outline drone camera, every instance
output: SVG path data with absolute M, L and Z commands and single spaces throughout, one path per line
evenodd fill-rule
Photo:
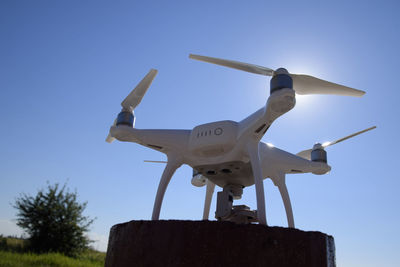
M 217 208 L 215 214 L 215 216 L 219 221 L 229 217 L 230 213 L 231 214 L 233 202 L 233 197 L 232 193 L 228 190 L 223 190 L 222 192 L 218 192 L 217 195 Z

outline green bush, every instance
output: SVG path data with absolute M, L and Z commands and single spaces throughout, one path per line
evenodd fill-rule
M 24 229 L 29 234 L 29 248 L 34 252 L 41 253 L 56 252 L 64 254 L 68 256 L 76 256 L 88 248 L 90 241 L 86 236 L 89 227 L 94 220 L 82 214 L 88 202 L 78 203 L 76 192 L 72 193 L 66 190 L 66 185 L 60 188 L 58 184 L 53 185 L 48 185 L 46 190 L 40 190 L 35 197 L 24 194 L 16 199 L 14 206 L 18 211 L 17 216 L 17 225 Z

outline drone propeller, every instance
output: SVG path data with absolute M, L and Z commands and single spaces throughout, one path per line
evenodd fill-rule
M 106 142 L 111 143 L 115 140 L 115 138 L 111 136 L 111 133 L 109 133 L 106 139 Z M 118 119 L 115 119 L 113 125 L 111 126 L 116 126 L 117 120 Z
M 135 109 L 136 107 L 141 101 L 143 97 L 147 91 L 158 72 L 156 69 L 151 69 L 149 72 L 141 81 L 122 102 L 121 105 L 124 110 L 128 110 L 131 111 Z
M 314 149 L 318 148 L 322 148 L 323 149 L 327 147 L 338 143 L 353 137 L 358 135 L 376 128 L 376 126 L 374 126 L 366 129 L 347 136 L 331 142 L 326 142 L 322 144 L 318 143 L 311 149 L 304 150 L 296 154 L 297 156 L 310 160 L 311 158 L 311 153 Z
M 325 94 L 334 95 L 355 96 L 359 97 L 363 96 L 366 92 L 359 90 L 323 80 L 312 76 L 300 74 L 289 74 L 293 81 L 293 88 L 297 94 L 305 95 L 312 94 Z M 216 58 L 203 56 L 199 55 L 190 54 L 188 58 L 195 59 L 201 61 L 215 64 L 240 70 L 256 74 L 267 76 L 273 76 L 277 74 L 277 72 L 269 68 L 264 67 L 256 65 L 235 61 Z
M 133 111 L 140 103 L 143 97 L 147 91 L 158 72 L 156 69 L 151 69 L 148 73 L 140 82 L 121 103 L 122 109 L 117 118 L 114 122 L 112 126 L 115 126 L 120 124 L 124 124 L 129 125 L 133 127 L 134 118 L 133 115 Z M 111 143 L 116 139 L 109 133 L 106 139 L 106 142 Z

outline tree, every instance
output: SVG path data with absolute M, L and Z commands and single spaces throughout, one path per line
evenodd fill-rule
M 81 204 L 77 202 L 77 192 L 70 193 L 65 184 L 60 189 L 59 184 L 51 185 L 49 183 L 46 190 L 41 189 L 35 197 L 30 196 L 23 194 L 15 200 L 14 207 L 18 210 L 17 217 L 17 225 L 24 229 L 29 235 L 30 247 L 32 251 L 40 253 L 49 252 L 57 252 L 62 253 L 68 256 L 75 256 L 83 250 L 87 248 L 91 241 L 87 238 L 85 234 L 94 220 L 82 214 L 87 205 L 87 201 Z

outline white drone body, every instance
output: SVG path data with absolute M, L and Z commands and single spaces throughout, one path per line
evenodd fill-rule
M 332 168 L 327 164 L 325 147 L 337 143 L 374 128 L 375 126 L 333 142 L 314 145 L 313 149 L 305 150 L 295 155 L 260 141 L 271 125 L 273 121 L 290 110 L 295 106 L 295 94 L 330 94 L 354 96 L 362 96 L 365 92 L 304 75 L 289 74 L 285 69 L 272 70 L 264 67 L 239 62 L 195 55 L 190 55 L 191 58 L 254 73 L 273 77 L 271 81 L 271 93 L 265 106 L 241 121 L 237 122 L 228 120 L 209 123 L 197 126 L 190 130 L 140 129 L 134 128 L 134 121 L 133 110 L 140 102 L 158 71 L 152 69 L 147 75 L 122 103 L 122 110 L 112 127 L 106 140 L 111 143 L 115 138 L 120 141 L 133 142 L 156 150 L 166 154 L 168 159 L 158 187 L 151 220 L 158 220 L 163 198 L 170 180 L 176 170 L 183 164 L 187 164 L 193 168 L 192 184 L 196 186 L 207 185 L 203 216 L 204 221 L 208 219 L 212 196 L 216 184 L 225 190 L 219 193 L 218 198 L 216 217 L 220 219 L 230 219 L 236 210 L 232 206 L 233 199 L 240 199 L 243 189 L 255 184 L 257 204 L 254 221 L 267 225 L 266 217 L 263 179 L 270 178 L 280 191 L 286 212 L 289 227 L 295 227 L 291 204 L 285 181 L 286 174 L 310 173 L 321 175 L 329 172 Z M 242 210 L 247 217 L 250 211 Z

